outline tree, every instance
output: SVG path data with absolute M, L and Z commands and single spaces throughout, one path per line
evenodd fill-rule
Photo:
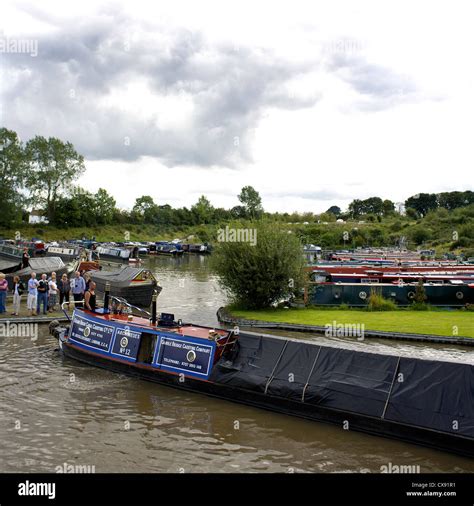
M 267 307 L 273 303 L 298 291 L 302 284 L 305 270 L 301 243 L 293 234 L 289 234 L 270 223 L 260 221 L 257 227 L 248 229 L 242 227 L 240 223 L 230 224 L 228 230 L 234 231 L 234 238 L 238 238 L 239 231 L 244 236 L 253 233 L 257 239 L 253 242 L 242 240 L 232 240 L 232 236 L 219 238 L 212 257 L 212 266 L 220 278 L 221 284 L 229 291 L 235 302 L 243 307 L 252 308 L 260 308 Z
M 392 215 L 395 211 L 395 205 L 391 200 L 387 199 L 386 198 L 383 202 L 382 207 L 383 215 L 386 216 Z
M 26 161 L 24 149 L 20 140 L 15 132 L 4 128 L 0 128 L 0 186 L 2 193 L 2 197 L 0 200 L 0 225 L 4 226 L 8 226 L 13 223 L 21 220 L 22 212 L 22 206 L 25 202 L 25 198 L 21 191 L 25 179 L 26 169 Z
M 438 198 L 436 194 L 421 193 L 410 197 L 405 201 L 405 205 L 407 209 L 407 215 L 408 213 L 408 208 L 415 209 L 421 216 L 425 216 L 430 210 L 435 210 L 438 206 Z
M 62 192 L 81 176 L 85 170 L 83 155 L 78 154 L 70 142 L 65 143 L 59 139 L 51 137 L 47 139 L 41 136 L 37 136 L 27 142 L 25 150 L 28 162 L 28 173 L 27 186 L 30 193 L 34 199 L 45 207 L 46 214 L 50 221 L 54 221 L 55 206 Z
M 246 218 L 247 215 L 246 210 L 244 206 L 235 206 L 230 210 L 230 214 L 233 219 L 241 219 Z
M 424 279 L 420 278 L 416 286 L 415 293 L 413 300 L 414 304 L 419 305 L 423 305 L 427 299 L 427 297 L 424 285 L 423 280 Z
M 364 214 L 367 214 L 382 215 L 384 210 L 383 201 L 381 198 L 377 197 L 372 197 L 363 201 L 363 204 Z
M 158 207 L 151 196 L 142 196 L 137 198 L 133 207 L 132 212 L 132 216 L 135 221 L 142 223 L 153 223 L 157 217 L 158 211 Z
M 342 212 L 340 208 L 340 207 L 333 205 L 325 212 L 328 214 L 332 214 L 336 216 L 337 218 L 341 213 Z
M 55 212 L 53 218 L 52 224 L 59 226 L 73 227 L 76 226 L 96 226 L 95 201 L 94 195 L 87 191 L 79 187 L 73 187 L 67 196 L 62 195 L 57 198 L 55 205 Z
M 242 188 L 241 192 L 238 197 L 239 201 L 243 204 L 249 217 L 253 219 L 260 217 L 263 212 L 262 201 L 260 196 L 258 192 L 251 186 L 246 186 Z
M 108 224 L 112 223 L 113 219 L 116 202 L 114 198 L 110 195 L 108 193 L 105 189 L 100 188 L 94 196 L 94 210 L 95 220 L 97 224 Z
M 214 209 L 209 200 L 202 194 L 198 201 L 195 205 L 191 207 L 191 210 L 196 217 L 197 224 L 206 224 L 211 222 L 213 215 Z

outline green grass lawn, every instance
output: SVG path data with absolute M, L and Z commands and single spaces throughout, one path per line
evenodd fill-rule
M 365 330 L 373 330 L 429 334 L 448 336 L 455 336 L 474 337 L 474 313 L 460 310 L 446 311 L 414 311 L 402 310 L 382 312 L 372 312 L 355 310 L 322 309 L 314 308 L 306 308 L 302 309 L 276 309 L 249 311 L 245 310 L 231 310 L 232 315 L 243 318 L 266 321 L 323 326 L 327 324 L 331 324 L 335 321 L 339 324 L 365 324 Z

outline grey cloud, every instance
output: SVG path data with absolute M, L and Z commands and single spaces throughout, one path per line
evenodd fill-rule
M 371 110 L 378 110 L 387 108 L 404 102 L 421 100 L 423 98 L 415 83 L 409 76 L 396 72 L 389 68 L 368 62 L 363 56 L 358 53 L 334 52 L 326 63 L 327 69 L 349 85 L 362 96 L 357 105 L 360 109 Z
M 72 142 L 80 152 L 90 159 L 113 159 L 134 160 L 142 156 L 156 157 L 169 166 L 190 165 L 237 167 L 240 161 L 251 161 L 252 132 L 266 107 L 276 107 L 289 110 L 313 106 L 319 97 L 301 99 L 287 95 L 285 85 L 289 80 L 314 70 L 316 62 L 294 63 L 281 59 L 270 51 L 207 45 L 203 34 L 127 19 L 119 10 L 112 12 L 109 7 L 91 20 L 78 20 L 72 24 L 61 24 L 59 19 L 35 12 L 57 28 L 50 34 L 39 38 L 39 54 L 35 59 L 24 55 L 4 54 L 4 63 L 9 82 L 2 94 L 5 125 L 18 131 L 24 139 L 35 135 L 56 136 Z M 187 126 L 179 130 L 160 127 L 159 116 L 147 121 L 118 107 L 105 106 L 103 102 L 112 87 L 123 86 L 136 79 L 144 79 L 156 94 L 165 97 L 169 94 L 184 93 L 192 98 L 194 110 Z

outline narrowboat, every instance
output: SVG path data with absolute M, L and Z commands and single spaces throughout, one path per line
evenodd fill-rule
M 46 251 L 46 256 L 52 256 L 59 257 L 64 260 L 71 261 L 79 258 L 82 248 L 79 246 L 70 244 L 68 245 L 62 245 L 55 243 L 57 244 L 52 244 L 47 246 Z
M 14 261 L 21 264 L 22 257 L 23 253 L 23 249 L 15 245 L 10 242 L 5 241 L 0 244 L 0 258 L 4 259 L 8 259 Z
M 417 283 L 406 283 L 402 282 L 390 283 L 368 283 L 356 282 L 352 283 L 340 282 L 319 282 L 310 284 L 310 303 L 314 305 L 322 305 L 335 306 L 343 304 L 354 307 L 367 306 L 370 294 L 374 290 L 385 298 L 393 301 L 400 306 L 408 306 L 412 304 L 416 293 Z M 426 298 L 425 302 L 434 306 L 459 307 L 474 303 L 474 283 L 465 284 L 461 281 L 453 280 L 448 283 L 424 283 Z
M 121 269 L 112 271 L 108 271 L 100 270 L 90 271 L 91 279 L 97 284 L 96 289 L 99 295 L 105 294 L 106 284 L 110 283 L 110 293 L 115 296 L 125 298 L 133 305 L 145 307 L 149 307 L 151 303 L 153 293 L 156 291 L 161 291 L 161 287 L 159 286 L 155 277 L 151 271 L 147 269 L 138 267 L 126 266 Z
M 155 296 L 150 313 L 137 314 L 124 300 L 120 311 L 110 309 L 109 296 L 106 292 L 103 307 L 93 312 L 75 308 L 70 325 L 50 327 L 50 332 L 59 340 L 59 350 L 64 356 L 95 366 L 188 391 L 321 422 L 336 424 L 342 428 L 398 439 L 474 458 L 474 365 L 379 354 L 325 346 L 312 342 L 184 323 L 168 313 L 157 314 Z
M 181 245 L 181 249 L 186 253 L 202 255 L 210 254 L 211 253 L 211 249 L 209 244 L 205 243 L 203 244 L 199 244 L 185 243 Z
M 162 255 L 169 256 L 178 257 L 183 255 L 184 253 L 179 244 L 170 243 L 165 241 L 159 241 L 155 243 L 155 250 L 150 249 L 150 254 Z
M 453 281 L 461 281 L 465 283 L 474 283 L 474 272 L 470 273 L 437 271 L 433 272 L 429 271 L 423 272 L 397 272 L 368 270 L 363 273 L 338 273 L 340 272 L 330 273 L 324 270 L 314 271 L 311 273 L 310 278 L 314 281 L 327 281 L 349 283 L 410 283 L 417 282 L 421 279 L 424 282 L 431 283 L 435 282 L 440 283 L 449 283 Z
M 77 261 L 65 264 L 61 258 L 57 257 L 43 257 L 41 258 L 30 258 L 28 267 L 17 270 L 6 275 L 6 278 L 9 284 L 9 288 L 13 289 L 13 279 L 15 276 L 19 276 L 21 281 L 26 284 L 30 278 L 32 272 L 36 272 L 36 279 L 40 279 L 42 274 L 47 274 L 48 276 L 54 271 L 58 280 L 60 279 L 63 274 L 67 274 L 68 276 L 78 268 L 79 262 Z
M 127 262 L 131 255 L 131 250 L 126 248 L 117 247 L 109 246 L 97 246 L 94 251 L 99 254 L 99 258 L 114 260 L 118 262 Z

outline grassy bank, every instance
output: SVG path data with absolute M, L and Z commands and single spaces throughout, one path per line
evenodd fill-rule
M 102 242 L 112 241 L 116 242 L 127 241 L 144 241 L 171 240 L 177 238 L 183 238 L 191 235 L 195 235 L 197 240 L 203 241 L 206 239 L 200 239 L 200 235 L 204 235 L 200 227 L 171 231 L 167 231 L 157 226 L 149 225 L 123 224 L 125 225 L 108 225 L 92 227 L 82 227 L 60 228 L 47 225 L 27 225 L 12 229 L 0 228 L 0 238 L 13 239 L 18 231 L 22 237 L 29 239 L 33 237 L 41 238 L 46 241 L 59 241 L 73 239 L 80 239 L 84 237 L 88 239 L 95 237 L 95 240 Z
M 364 324 L 366 330 L 373 330 L 430 334 L 446 336 L 454 336 L 456 329 L 459 336 L 474 337 L 474 313 L 459 310 L 451 311 L 427 311 L 423 312 L 403 310 L 382 312 L 373 312 L 353 310 L 304 308 L 300 309 L 275 309 L 251 311 L 231 309 L 232 315 L 243 318 L 275 322 L 324 326 L 335 321 L 339 324 Z

